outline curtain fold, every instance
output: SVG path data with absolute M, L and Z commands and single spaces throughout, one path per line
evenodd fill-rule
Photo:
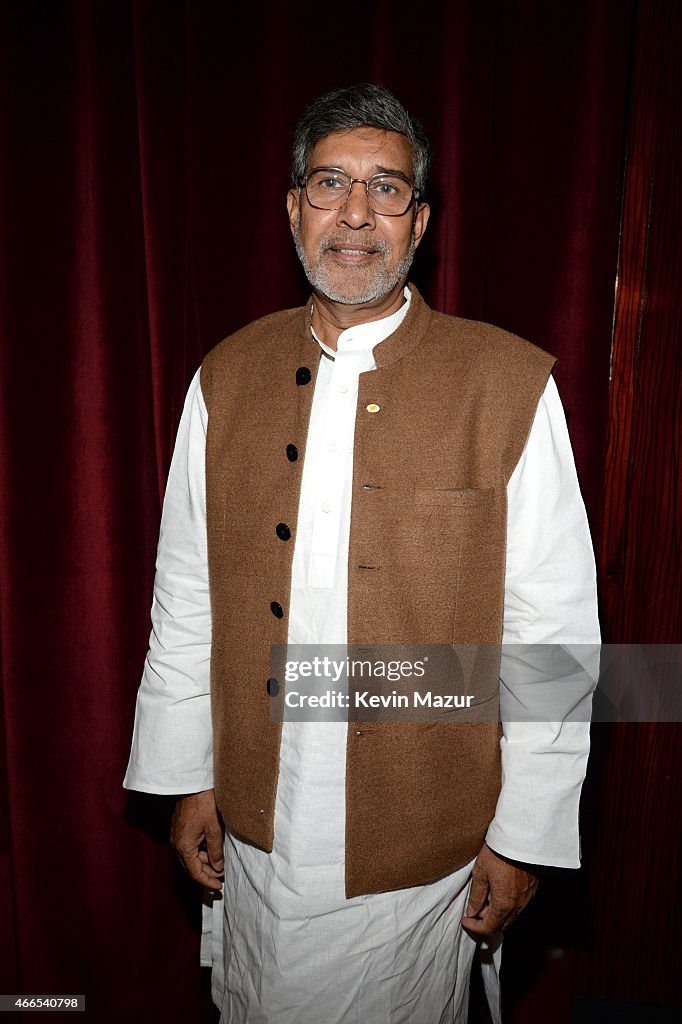
M 0 456 L 2 547 L 0 568 L 4 773 L 0 790 L 0 858 L 3 992 L 85 992 L 94 1020 L 199 1021 L 207 1011 L 199 988 L 196 892 L 181 878 L 165 845 L 168 801 L 127 795 L 121 789 L 146 638 L 162 494 L 185 389 L 204 352 L 251 318 L 301 302 L 307 291 L 295 258 L 284 211 L 291 130 L 304 105 L 324 90 L 361 80 L 381 80 L 423 120 L 435 146 L 432 220 L 414 275 L 433 305 L 449 313 L 491 320 L 559 356 L 559 377 L 595 537 L 601 517 L 609 358 L 621 180 L 621 145 L 631 3 L 467 0 L 421 4 L 347 3 L 337 20 L 307 0 L 293 9 L 273 3 L 231 6 L 215 0 L 99 3 L 20 0 L 0 7 L 0 289 L 1 363 Z

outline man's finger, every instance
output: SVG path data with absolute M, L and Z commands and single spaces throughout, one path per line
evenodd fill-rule
M 509 911 L 494 908 L 492 905 L 488 904 L 480 916 L 476 917 L 472 916 L 465 916 L 462 920 L 462 925 L 471 933 L 481 936 L 490 936 L 505 929 L 509 916 Z
M 480 913 L 486 902 L 489 892 L 489 886 L 487 877 L 480 874 L 473 874 L 472 883 L 466 911 L 467 916 L 474 916 Z
M 179 853 L 180 858 L 187 872 L 192 879 L 204 887 L 214 890 L 221 888 L 222 882 L 222 873 L 215 870 L 208 862 L 208 858 L 205 851 L 196 851 L 183 855 Z
M 224 864 L 223 835 L 222 830 L 216 822 L 216 830 L 211 830 L 206 832 L 206 847 L 210 863 L 217 871 L 222 872 Z

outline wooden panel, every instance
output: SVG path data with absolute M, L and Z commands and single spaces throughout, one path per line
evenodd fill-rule
M 602 620 L 609 642 L 675 643 L 682 637 L 682 585 L 680 580 L 682 411 L 682 334 L 680 211 L 682 196 L 682 4 L 668 0 L 649 0 L 638 5 L 627 143 L 627 157 L 614 326 L 602 570 Z M 582 996 L 625 1002 L 679 1005 L 680 848 L 682 735 L 678 725 L 625 724 L 597 729 L 595 739 L 601 767 L 600 792 L 593 804 L 593 819 L 586 822 L 588 847 L 595 851 L 588 866 L 592 893 L 587 947 L 577 957 L 576 989 Z
M 682 410 L 682 302 L 682 249 L 680 238 L 682 131 L 680 24 L 682 9 L 678 3 L 656 2 L 644 4 L 639 15 L 613 342 L 604 542 L 605 589 L 603 595 L 610 640 L 674 642 L 682 633 L 682 590 L 680 586 Z

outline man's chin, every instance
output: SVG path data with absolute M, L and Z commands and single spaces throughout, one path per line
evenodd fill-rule
M 311 285 L 315 291 L 330 301 L 346 305 L 358 305 L 380 299 L 391 290 L 384 282 L 356 282 L 352 284 L 348 282 L 340 282 L 318 277 L 314 280 L 309 279 Z
M 382 296 L 364 292 L 357 294 L 352 294 L 342 293 L 331 290 L 324 290 L 317 287 L 315 291 L 329 301 L 344 305 L 360 305 Z

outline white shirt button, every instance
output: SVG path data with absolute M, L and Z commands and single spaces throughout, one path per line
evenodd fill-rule
M 338 388 L 339 392 L 343 393 L 347 393 L 348 391 L 348 384 L 344 382 L 344 383 L 339 384 Z
M 323 512 L 328 513 L 331 511 L 331 503 L 326 500 L 322 503 L 321 507 Z
M 336 451 L 338 446 L 336 440 L 333 439 L 328 442 L 328 449 L 331 453 L 332 452 Z

